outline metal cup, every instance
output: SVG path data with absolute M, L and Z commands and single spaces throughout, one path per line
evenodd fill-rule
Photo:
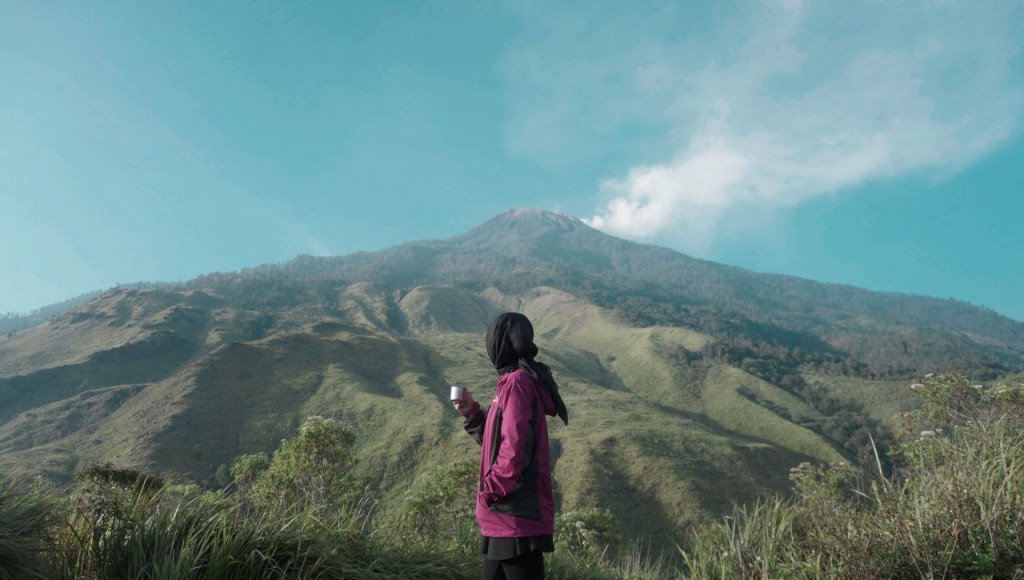
M 465 396 L 466 389 L 464 387 L 456 386 L 451 386 L 450 399 L 453 401 L 460 401 L 464 400 Z

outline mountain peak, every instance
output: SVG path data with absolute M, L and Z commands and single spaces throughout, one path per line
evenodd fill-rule
M 490 221 L 494 221 L 532 223 L 541 222 L 569 224 L 574 225 L 585 225 L 580 219 L 562 212 L 556 212 L 534 208 L 517 208 L 506 210 Z
M 520 233 L 529 235 L 556 228 L 561 230 L 592 229 L 580 219 L 565 213 L 533 208 L 516 208 L 506 210 L 459 237 L 468 237 L 480 232 L 500 228 L 521 228 Z
M 507 210 L 466 233 L 450 239 L 458 244 L 479 248 L 497 249 L 503 253 L 519 254 L 527 251 L 531 245 L 550 243 L 552 236 L 561 237 L 568 235 L 603 235 L 575 217 L 567 214 L 532 208 L 518 208 Z

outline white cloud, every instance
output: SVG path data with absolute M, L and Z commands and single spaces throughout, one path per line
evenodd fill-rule
M 1019 42 L 1023 10 L 1018 2 L 941 2 L 817 3 L 788 0 L 760 3 L 754 11 L 745 3 L 728 12 L 696 13 L 661 3 L 647 11 L 648 18 L 626 23 L 615 17 L 590 17 L 570 28 L 557 25 L 573 15 L 543 14 L 547 34 L 538 32 L 510 61 L 507 73 L 518 97 L 509 134 L 513 151 L 537 151 L 542 157 L 557 154 L 533 142 L 572 148 L 596 160 L 615 152 L 599 150 L 598 136 L 623 145 L 622 154 L 642 158 L 620 176 L 602 180 L 603 207 L 588 222 L 620 236 L 643 237 L 666 233 L 694 246 L 713 238 L 716 220 L 735 210 L 769 211 L 869 182 L 909 173 L 958 171 L 1016 133 L 1022 106 Z M 557 52 L 560 45 L 572 45 L 568 59 Z M 644 140 L 658 147 L 634 146 Z

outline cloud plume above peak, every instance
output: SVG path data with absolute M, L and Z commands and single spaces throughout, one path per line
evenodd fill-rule
M 524 150 L 542 140 L 598 158 L 615 152 L 587 150 L 594 133 L 624 137 L 617 141 L 634 166 L 601 182 L 602 206 L 587 223 L 615 234 L 639 238 L 665 234 L 697 246 L 714 237 L 716 221 L 736 210 L 768 211 L 885 178 L 921 172 L 949 172 L 964 167 L 1007 140 L 1017 131 L 1024 101 L 1018 55 L 1022 13 L 1020 3 L 920 2 L 819 3 L 787 0 L 737 5 L 731 10 L 702 13 L 673 5 L 653 4 L 644 19 L 546 14 L 544 26 L 560 32 L 554 39 L 538 32 L 530 45 L 510 59 L 513 73 L 544 64 L 552 74 L 531 76 L 537 98 L 523 97 L 514 111 L 510 145 Z M 553 56 L 561 43 L 575 46 L 563 60 Z M 600 56 L 597 64 L 571 57 L 572 53 Z M 555 153 L 533 146 L 540 155 Z M 557 26 L 568 18 L 574 25 Z

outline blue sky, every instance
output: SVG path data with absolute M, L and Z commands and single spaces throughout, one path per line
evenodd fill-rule
M 776 0 L 733 2 L 432 2 L 212 3 L 0 2 L 0 312 L 21 312 L 118 283 L 185 280 L 200 274 L 283 261 L 300 254 L 332 255 L 460 234 L 508 207 L 536 207 L 571 213 L 612 234 L 671 247 L 695 256 L 749 268 L 877 289 L 962 299 L 1024 321 L 1024 135 L 1024 6 L 1019 2 L 904 1 L 847 3 Z

